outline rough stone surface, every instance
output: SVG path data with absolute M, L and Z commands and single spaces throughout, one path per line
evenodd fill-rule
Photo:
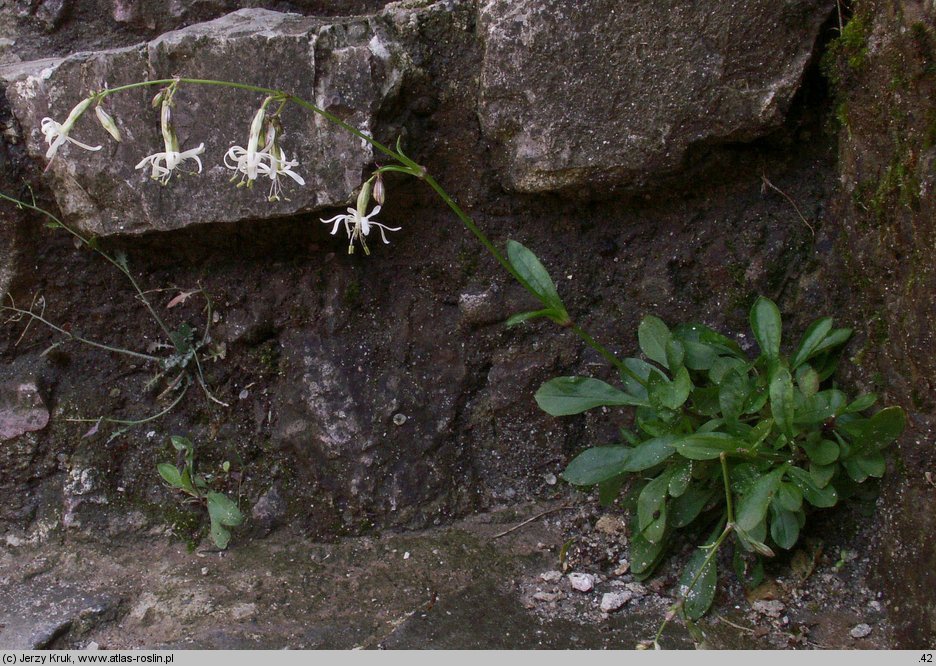
M 480 4 L 480 30 L 484 45 L 479 106 L 480 122 L 486 136 L 497 142 L 506 186 L 521 192 L 647 184 L 652 178 L 680 167 L 694 144 L 752 140 L 780 125 L 812 56 L 819 28 L 836 4 L 829 0 L 769 0 L 691 3 L 651 0 L 621 4 L 613 0 L 584 3 L 574 0 L 486 0 Z
M 28 432 L 40 430 L 47 425 L 50 417 L 49 412 L 44 403 L 34 382 L 9 382 L 0 385 L 0 440 L 8 440 Z
M 87 152 L 70 143 L 60 148 L 48 171 L 49 185 L 66 220 L 95 235 L 134 234 L 211 223 L 277 217 L 344 204 L 361 181 L 361 174 L 372 158 L 372 149 L 360 139 L 292 105 L 283 114 L 285 153 L 301 163 L 294 169 L 306 179 L 305 188 L 289 182 L 286 200 L 267 202 L 268 185 L 260 178 L 253 189 L 235 188 L 222 158 L 230 146 L 247 144 L 250 123 L 264 95 L 209 86 L 185 86 L 177 95 L 173 116 L 183 151 L 205 143 L 203 174 L 176 173 L 166 187 L 150 179 L 148 169 L 133 169 L 144 156 L 163 151 L 158 113 L 148 105 L 157 87 L 116 94 L 104 104 L 120 126 L 124 139 L 118 145 L 103 131 L 90 111 L 78 121 L 71 135 L 85 143 L 104 146 L 100 152 Z M 367 18 L 333 21 L 256 9 L 238 11 L 218 19 L 165 34 L 145 44 L 120 49 L 77 54 L 67 58 L 19 63 L 0 70 L 8 99 L 31 154 L 43 161 L 47 146 L 40 131 L 41 120 L 48 115 L 63 123 L 72 107 L 94 89 L 174 76 L 262 83 L 265 87 L 289 91 L 332 113 L 363 132 L 372 132 L 377 113 L 392 95 L 401 77 L 393 45 L 376 21 Z

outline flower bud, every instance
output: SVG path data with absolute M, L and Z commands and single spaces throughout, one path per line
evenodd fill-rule
M 117 142 L 121 142 L 121 135 L 119 130 L 113 117 L 105 111 L 101 105 L 95 106 L 95 113 L 102 126 Z
M 378 173 L 373 188 L 373 198 L 378 205 L 384 205 L 386 195 L 382 175 Z
M 370 200 L 372 185 L 372 180 L 367 180 L 362 186 L 358 196 L 356 208 L 360 216 L 365 217 Z

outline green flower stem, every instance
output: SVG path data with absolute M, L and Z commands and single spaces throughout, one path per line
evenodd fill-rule
M 139 285 L 125 264 L 121 263 L 99 248 L 87 238 L 67 225 L 50 212 L 40 207 L 12 197 L 0 192 L 0 197 L 20 207 L 33 210 L 45 216 L 56 225 L 64 229 L 82 243 L 96 252 L 123 273 L 130 281 L 137 294 L 148 310 L 155 321 L 167 337 L 171 337 L 170 331 L 144 294 Z
M 733 502 L 730 488 L 729 475 L 727 464 L 727 454 L 723 451 L 719 456 L 722 469 L 727 511 L 727 517 L 728 525 L 733 527 L 735 520 L 733 509 Z
M 0 306 L 0 309 L 10 311 L 22 315 L 28 316 L 42 323 L 51 329 L 64 335 L 73 340 L 98 348 L 111 352 L 122 354 L 150 361 L 160 362 L 161 361 L 158 357 L 122 348 L 111 346 L 93 341 L 71 333 L 49 321 L 40 315 L 38 315 L 31 311 L 11 306 Z
M 174 78 L 138 82 L 100 91 L 91 96 L 101 99 L 110 94 L 146 87 L 184 84 L 219 86 L 243 90 L 282 98 L 323 117 L 329 121 L 370 144 L 373 148 L 400 163 L 405 168 L 383 167 L 382 171 L 400 171 L 424 180 L 450 208 L 464 225 L 509 274 L 531 293 L 535 293 L 527 281 L 523 278 L 483 232 L 431 175 L 420 165 L 403 154 L 401 150 L 393 150 L 327 111 L 297 96 L 277 90 L 265 87 L 227 81 L 178 77 Z M 569 321 L 558 323 L 568 327 L 587 344 L 622 373 L 645 387 L 648 383 L 632 371 L 610 351 L 579 326 Z
M 733 521 L 730 517 L 731 505 L 729 499 L 729 513 L 721 519 L 726 522 L 719 536 L 711 546 L 707 546 L 709 552 L 693 578 L 687 586 L 685 591 L 667 613 L 654 638 L 654 645 L 658 647 L 662 634 L 669 622 L 677 616 L 683 608 L 686 599 L 706 569 L 717 555 L 718 551 L 726 538 L 734 531 L 735 526 Z M 722 457 L 723 468 L 724 470 L 724 457 Z
M 116 419 L 105 417 L 101 417 L 96 419 L 82 418 L 69 418 L 65 420 L 70 422 L 89 423 L 102 422 L 120 425 L 133 426 L 138 425 L 156 420 L 169 413 L 177 406 L 188 391 L 189 385 L 187 384 L 180 393 L 178 397 L 167 407 L 161 411 L 146 418 L 136 420 Z

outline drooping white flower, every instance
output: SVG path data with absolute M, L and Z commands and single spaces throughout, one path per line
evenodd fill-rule
M 168 183 L 173 171 L 190 158 L 197 163 L 197 173 L 202 172 L 202 163 L 198 156 L 204 152 L 204 142 L 195 148 L 180 152 L 178 139 L 172 125 L 171 114 L 172 93 L 168 93 L 162 96 L 161 105 L 161 131 L 163 136 L 165 151 L 147 156 L 136 165 L 137 170 L 151 165 L 151 178 L 160 182 L 164 185 Z
M 41 120 L 40 128 L 49 146 L 45 157 L 50 160 L 55 156 L 59 148 L 67 141 L 89 151 L 99 151 L 103 146 L 91 146 L 68 136 L 78 119 L 90 105 L 94 101 L 94 97 L 89 97 L 82 101 L 73 108 L 64 123 L 60 124 L 50 117 L 46 117 Z
M 272 116 L 266 114 L 266 106 L 275 99 L 268 96 L 252 120 L 247 147 L 233 146 L 225 153 L 224 162 L 226 167 L 235 171 L 234 181 L 240 173 L 239 186 L 251 187 L 258 176 L 264 175 L 270 177 L 271 185 L 268 198 L 271 202 L 281 200 L 283 187 L 280 176 L 287 175 L 300 185 L 305 185 L 304 179 L 291 169 L 299 165 L 297 160 L 289 160 L 279 144 L 279 136 L 281 129 L 277 110 Z M 261 133 L 264 139 L 263 147 L 259 149 Z
M 384 244 L 389 244 L 384 231 L 399 231 L 402 227 L 392 228 L 371 219 L 380 212 L 381 206 L 377 205 L 369 214 L 365 215 L 357 208 L 347 208 L 348 213 L 336 216 L 327 220 L 321 219 L 324 224 L 334 224 L 331 234 L 335 235 L 342 223 L 349 238 L 349 254 L 353 254 L 355 240 L 360 243 L 366 254 L 370 253 L 366 243 L 366 238 L 369 234 L 372 227 L 376 227 L 379 231 Z

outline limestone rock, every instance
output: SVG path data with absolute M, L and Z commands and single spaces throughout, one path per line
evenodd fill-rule
M 483 132 L 499 145 L 505 185 L 517 191 L 530 192 L 620 184 L 638 186 L 654 176 L 678 169 L 693 144 L 751 140 L 780 125 L 812 53 L 820 26 L 836 3 L 829 0 L 767 0 L 687 3 L 674 1 L 640 0 L 623 5 L 615 0 L 486 0 L 480 4 L 480 30 L 484 45 L 479 111 Z
M 0 440 L 8 440 L 28 432 L 40 430 L 48 424 L 50 415 L 39 393 L 35 383 L 29 381 L 25 382 L 17 382 L 13 381 L 0 385 Z
M 61 147 L 48 170 L 49 185 L 66 220 L 95 235 L 134 234 L 211 223 L 278 217 L 345 204 L 372 158 L 372 149 L 360 139 L 309 112 L 290 105 L 282 115 L 286 156 L 300 162 L 295 169 L 305 180 L 305 187 L 288 181 L 286 199 L 268 203 L 269 179 L 260 177 L 253 189 L 235 188 L 222 157 L 232 145 L 247 145 L 250 122 L 265 95 L 220 87 L 183 85 L 176 97 L 174 120 L 182 151 L 205 144 L 202 174 L 175 173 L 166 187 L 151 179 L 147 169 L 134 169 L 143 157 L 163 150 L 157 112 L 149 103 L 158 89 L 151 87 L 114 94 L 104 104 L 123 134 L 123 141 L 117 144 L 103 131 L 91 109 L 78 121 L 71 135 L 85 143 L 104 146 L 99 152 L 87 152 L 70 143 Z M 392 96 L 401 76 L 394 53 L 396 48 L 377 19 L 371 18 L 332 20 L 247 8 L 215 20 L 165 34 L 148 43 L 120 49 L 75 54 L 66 58 L 19 63 L 0 68 L 0 83 L 25 136 L 30 154 L 44 162 L 47 146 L 39 128 L 45 116 L 63 123 L 70 110 L 92 90 L 175 76 L 251 83 L 291 92 L 327 110 L 363 132 L 371 132 L 380 107 Z

